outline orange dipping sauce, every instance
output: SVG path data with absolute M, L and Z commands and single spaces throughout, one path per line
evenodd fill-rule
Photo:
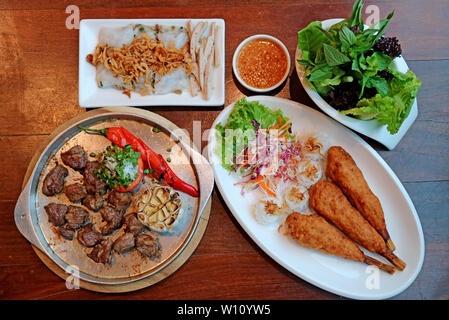
M 287 71 L 287 55 L 280 45 L 270 39 L 264 38 L 252 40 L 241 49 L 237 61 L 237 68 L 240 76 L 249 86 L 260 89 L 269 88 L 279 83 L 283 78 Z

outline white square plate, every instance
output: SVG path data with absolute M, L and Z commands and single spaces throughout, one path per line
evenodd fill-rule
M 80 106 L 85 108 L 109 106 L 153 106 L 157 105 L 176 106 L 180 105 L 187 106 L 219 106 L 224 105 L 225 97 L 224 75 L 225 73 L 225 23 L 223 19 L 83 19 L 80 24 L 79 47 L 79 102 Z M 104 27 L 120 27 L 132 24 L 138 24 L 153 25 L 158 24 L 165 25 L 184 26 L 189 20 L 194 24 L 200 21 L 215 22 L 220 28 L 221 43 L 217 46 L 221 52 L 220 57 L 221 61 L 218 67 L 215 69 L 213 82 L 214 86 L 211 96 L 208 100 L 203 100 L 200 95 L 192 97 L 189 92 L 184 92 L 180 94 L 171 93 L 162 95 L 152 95 L 142 96 L 137 93 L 133 93 L 130 98 L 124 94 L 119 90 L 112 88 L 99 88 L 95 80 L 96 68 L 86 61 L 86 56 L 93 52 L 98 42 L 99 30 Z

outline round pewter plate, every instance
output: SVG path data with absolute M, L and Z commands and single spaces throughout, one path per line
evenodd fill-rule
M 40 154 L 35 156 L 35 165 L 26 174 L 30 176 L 16 205 L 15 213 L 16 225 L 25 237 L 38 249 L 50 258 L 58 267 L 66 272 L 77 270 L 80 280 L 97 284 L 126 284 L 155 275 L 176 259 L 187 246 L 195 232 L 210 196 L 213 186 L 213 175 L 208 161 L 190 146 L 190 139 L 171 122 L 151 112 L 132 108 L 104 108 L 88 112 L 69 121 L 56 130 Z M 183 202 L 183 218 L 170 233 L 153 233 L 158 237 L 162 248 L 161 257 L 153 260 L 141 256 L 136 250 L 123 254 L 114 253 L 111 265 L 98 264 L 86 256 L 92 249 L 81 246 L 76 239 L 68 241 L 55 234 L 53 226 L 49 224 L 44 208 L 47 203 L 52 202 L 71 204 L 63 193 L 49 198 L 41 193 L 42 181 L 46 174 L 60 159 L 60 154 L 77 144 L 81 145 L 88 154 L 101 152 L 112 143 L 103 136 L 85 134 L 76 127 L 80 124 L 87 127 L 98 128 L 122 126 L 144 141 L 156 152 L 172 159 L 170 165 L 179 177 L 199 189 L 200 197 L 194 198 L 182 192 L 178 192 Z M 91 221 L 99 230 L 104 224 L 98 212 L 89 211 Z M 77 181 L 82 181 L 82 175 L 68 167 L 69 175 L 66 179 L 66 184 Z M 113 241 L 124 232 L 121 228 L 109 236 Z M 152 183 L 148 180 L 136 192 L 141 192 Z M 161 128 L 162 132 L 153 133 L 153 127 Z

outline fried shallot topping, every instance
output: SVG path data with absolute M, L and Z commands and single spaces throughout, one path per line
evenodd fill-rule
M 146 33 L 140 36 L 136 36 L 130 44 L 125 44 L 120 48 L 112 47 L 107 44 L 98 44 L 95 49 L 94 53 L 87 56 L 86 60 L 95 66 L 102 64 L 106 69 L 111 71 L 115 77 L 120 77 L 123 82 L 123 93 L 129 96 L 132 91 L 136 90 L 140 81 L 143 86 L 140 91 L 143 96 L 154 91 L 154 86 L 158 81 L 155 76 L 161 77 L 178 69 L 184 69 L 187 75 L 191 74 L 193 66 L 192 58 L 189 52 L 189 47 L 188 42 L 183 48 L 179 49 L 175 48 L 173 40 L 168 46 L 163 42 L 157 39 L 151 39 Z

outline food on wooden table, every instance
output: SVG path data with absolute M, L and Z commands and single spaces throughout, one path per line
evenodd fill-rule
M 213 86 L 211 82 L 214 70 L 218 63 L 216 59 L 218 55 L 218 27 L 214 22 L 210 23 L 203 21 L 194 23 L 190 21 L 180 26 L 158 24 L 154 25 L 132 24 L 124 27 L 112 28 L 102 28 L 99 33 L 99 42 L 94 52 L 86 57 L 87 61 L 96 67 L 96 81 L 99 88 L 117 88 L 130 97 L 132 92 L 138 92 L 141 96 L 174 93 L 181 93 L 187 90 L 193 96 L 200 94 L 203 99 L 208 100 Z
M 142 255 L 151 259 L 154 259 L 160 257 L 161 253 L 161 247 L 159 242 L 158 239 L 147 233 L 144 233 L 137 235 L 135 239 L 135 244 L 136 248 Z
M 101 195 L 97 193 L 95 194 L 89 194 L 82 200 L 82 204 L 88 208 L 89 209 L 95 211 L 97 211 L 101 209 L 104 203 L 104 196 Z
M 292 124 L 283 114 L 280 110 L 273 110 L 256 101 L 248 102 L 245 98 L 236 102 L 226 124 L 220 124 L 216 125 L 217 147 L 216 152 L 220 158 L 222 166 L 236 176 L 238 180 L 234 185 L 241 186 L 243 195 L 254 191 L 257 195 L 257 199 L 254 204 L 254 217 L 260 224 L 270 224 L 280 222 L 286 214 L 296 210 L 308 210 L 308 188 L 320 179 L 323 174 L 322 163 L 325 159 L 325 148 L 322 141 L 312 135 L 305 135 L 298 138 L 292 131 Z
M 93 247 L 103 239 L 101 233 L 96 230 L 95 226 L 91 223 L 87 224 L 87 225 L 80 228 L 77 233 L 77 238 L 78 240 L 83 246 L 88 247 Z
M 96 172 L 101 168 L 101 163 L 98 161 L 92 161 L 87 164 L 85 168 L 83 173 L 84 181 L 86 188 L 87 192 L 91 194 L 97 194 L 103 195 L 106 193 L 108 186 L 101 178 L 97 176 Z
M 134 248 L 135 246 L 135 236 L 134 234 L 129 232 L 125 232 L 125 233 L 115 240 L 113 244 L 113 250 L 119 253 L 123 253 L 128 251 Z
M 117 210 L 112 207 L 108 205 L 109 206 L 104 206 L 99 212 L 106 223 L 107 224 L 102 227 L 101 232 L 104 236 L 105 235 L 111 234 L 112 232 L 120 227 L 122 222 L 123 215 L 122 211 Z
M 310 198 L 309 201 L 310 205 L 318 214 L 322 216 L 328 221 L 334 225 L 348 237 L 373 253 L 377 253 L 388 259 L 392 263 L 400 270 L 405 269 L 405 263 L 395 255 L 387 248 L 384 240 L 379 234 L 359 212 L 352 206 L 343 193 L 340 188 L 331 182 L 319 181 L 310 189 L 309 194 Z
M 56 166 L 44 177 L 42 192 L 52 197 L 63 190 L 66 198 L 57 197 L 60 201 L 80 202 L 84 207 L 54 202 L 49 203 L 44 207 L 49 221 L 54 227 L 54 232 L 63 240 L 71 241 L 76 237 L 88 257 L 96 263 L 111 264 L 113 252 L 122 253 L 136 249 L 142 256 L 152 259 L 159 258 L 162 250 L 156 235 L 144 232 L 153 229 L 160 232 L 171 230 L 182 218 L 182 202 L 178 193 L 170 186 L 157 184 L 161 182 L 171 185 L 194 196 L 199 196 L 198 191 L 192 186 L 179 179 L 172 171 L 163 157 L 155 153 L 139 139 L 135 137 L 123 127 L 103 129 L 102 131 L 111 141 L 119 143 L 106 148 L 105 152 L 100 153 L 96 161 L 89 161 L 86 156 L 86 152 L 79 144 L 60 154 L 63 163 L 76 171 L 71 173 L 83 177 L 82 182 L 74 182 L 64 186 L 65 179 L 70 173 L 62 164 Z M 146 188 L 140 190 L 144 174 L 149 174 L 152 179 L 151 183 L 147 182 Z M 142 212 L 128 211 L 134 199 L 138 203 Z M 91 221 L 89 211 L 85 209 L 98 212 Z M 103 223 L 98 224 L 96 217 L 101 216 Z M 87 159 L 84 168 L 80 163 Z M 140 221 L 138 214 L 146 217 Z M 90 252 L 85 248 L 93 248 Z M 76 181 L 76 176 L 71 178 Z
M 42 189 L 43 194 L 48 196 L 52 196 L 61 193 L 63 190 L 65 179 L 69 173 L 67 169 L 62 165 L 58 164 L 48 172 L 43 182 Z
M 326 254 L 338 256 L 343 258 L 376 266 L 380 269 L 391 274 L 395 273 L 395 268 L 379 261 L 364 254 L 359 247 L 342 233 L 330 224 L 323 218 L 317 215 L 306 215 L 294 212 L 287 216 L 284 225 L 285 233 L 303 247 L 310 249 L 317 250 Z
M 239 50 L 237 60 L 237 67 L 238 73 L 244 82 L 251 87 L 258 89 L 265 89 L 270 88 L 281 82 L 288 71 L 288 58 L 282 46 L 278 43 L 269 38 L 257 38 L 250 41 Z
M 396 69 L 394 61 L 402 52 L 396 37 L 386 37 L 384 33 L 392 18 L 393 12 L 374 26 L 365 27 L 362 18 L 363 1 L 357 0 L 354 5 L 351 17 L 331 26 L 328 30 L 324 30 L 321 21 L 314 21 L 305 28 L 298 32 L 298 47 L 302 52 L 301 60 L 297 61 L 305 68 L 305 77 L 312 88 L 316 91 L 333 107 L 345 114 L 363 120 L 375 119 L 381 124 L 387 126 L 387 130 L 392 134 L 396 134 L 404 121 L 408 116 L 421 85 L 420 81 L 412 71 L 400 72 Z
M 71 202 L 79 202 L 84 199 L 87 195 L 87 191 L 85 186 L 83 184 L 79 183 L 72 183 L 74 184 L 67 185 L 63 188 L 64 193 Z
M 128 213 L 130 214 L 125 214 L 123 218 L 123 224 L 125 224 L 125 231 L 131 233 L 135 235 L 137 234 L 145 228 L 145 226 L 138 218 L 136 213 Z
M 110 264 L 112 259 L 112 255 L 111 252 L 113 243 L 111 239 L 102 239 L 101 241 L 96 244 L 90 253 L 88 253 L 88 257 L 90 258 L 94 261 L 98 263 L 106 264 Z
M 75 145 L 75 146 L 68 150 L 68 151 L 61 153 L 61 159 L 64 164 L 76 170 L 80 170 L 84 169 L 89 161 L 86 153 L 84 149 L 80 146 L 79 145 Z
M 65 222 L 65 215 L 67 211 L 67 206 L 63 204 L 54 203 L 50 203 L 44 207 L 45 210 L 47 214 L 49 222 L 50 222 L 55 226 L 60 226 L 64 224 Z
M 183 216 L 182 203 L 178 193 L 171 188 L 166 186 L 154 185 L 145 190 L 142 194 L 136 197 L 134 207 L 137 212 L 138 219 L 146 226 L 153 230 L 161 232 L 170 230 L 179 223 Z
M 328 160 L 326 172 L 327 176 L 336 184 L 341 188 L 343 192 L 354 206 L 377 231 L 386 242 L 389 249 L 393 251 L 395 247 L 391 239 L 386 226 L 383 209 L 379 200 L 369 187 L 361 171 L 349 153 L 339 146 L 334 146 L 328 149 Z
M 82 130 L 88 133 L 102 135 L 109 139 L 113 144 L 123 149 L 129 146 L 137 153 L 140 153 L 140 157 L 144 163 L 145 170 L 152 170 L 156 177 L 159 179 L 164 178 L 165 183 L 177 190 L 182 191 L 194 197 L 199 197 L 199 192 L 195 187 L 187 183 L 181 179 L 175 174 L 161 154 L 157 154 L 140 139 L 135 136 L 123 127 L 113 127 L 97 130 L 99 129 L 92 129 L 81 126 L 77 126 Z M 118 191 L 130 191 L 126 189 L 123 190 L 119 189 Z

